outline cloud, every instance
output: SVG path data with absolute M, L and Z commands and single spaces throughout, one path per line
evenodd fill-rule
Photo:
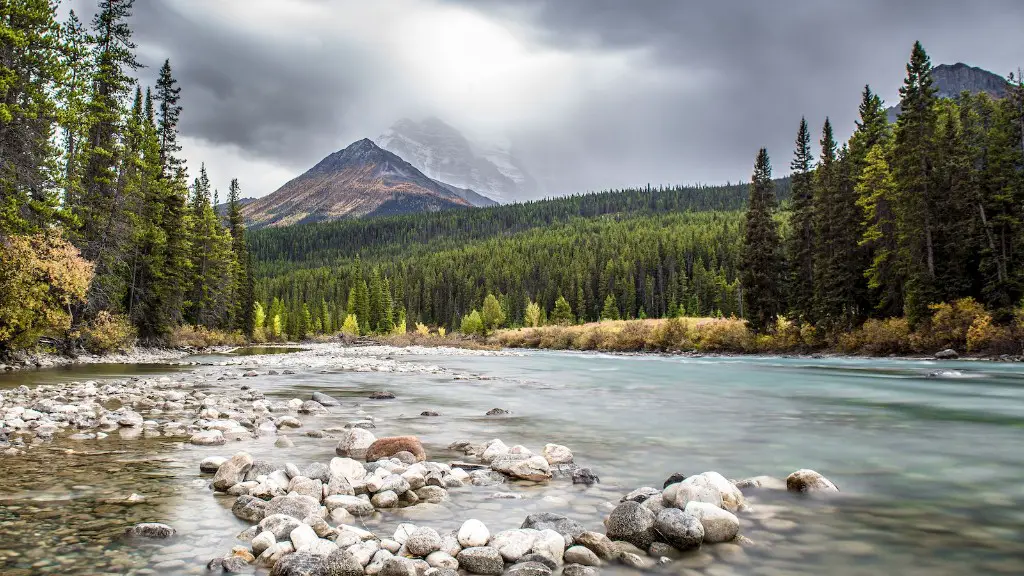
M 377 134 L 399 118 L 436 115 L 480 140 L 508 134 L 532 170 L 546 182 L 550 194 L 648 183 L 735 181 L 748 178 L 757 147 L 768 146 L 778 173 L 785 172 L 800 115 L 818 126 L 829 115 L 842 133 L 851 131 L 861 88 L 868 82 L 890 101 L 894 100 L 912 43 L 922 39 L 936 63 L 963 61 L 1005 74 L 1023 64 L 1024 38 L 1017 29 L 1024 18 L 1024 3 L 1014 0 L 862 0 L 716 1 L 590 0 L 138 0 L 133 21 L 141 59 L 151 67 L 142 73 L 149 83 L 162 60 L 169 57 L 183 91 L 185 152 L 193 169 L 203 160 L 217 180 L 238 176 L 249 193 L 263 195 L 353 140 Z

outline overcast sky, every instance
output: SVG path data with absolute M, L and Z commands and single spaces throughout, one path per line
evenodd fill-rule
M 1024 65 L 1024 1 L 1016 0 L 430 0 L 136 0 L 133 23 L 145 80 L 150 83 L 163 59 L 169 58 L 183 91 L 182 139 L 191 170 L 204 161 L 222 191 L 231 177 L 240 177 L 245 195 L 266 195 L 331 153 L 362 137 L 376 137 L 398 118 L 436 115 L 481 142 L 511 139 L 532 171 L 549 182 L 549 191 L 557 194 L 649 183 L 716 182 L 748 180 L 757 148 L 767 146 L 778 176 L 787 172 L 794 136 L 802 114 L 817 128 L 828 114 L 844 138 L 852 129 L 861 88 L 868 82 L 890 103 L 894 103 L 913 41 L 921 39 L 936 64 L 962 61 L 1004 75 Z M 71 0 L 77 10 L 91 15 L 94 0 Z

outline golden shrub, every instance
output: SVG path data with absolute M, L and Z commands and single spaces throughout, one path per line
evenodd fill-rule
M 933 313 L 930 322 L 920 329 L 921 345 L 927 348 L 956 348 L 962 350 L 966 348 L 968 332 L 975 321 L 987 315 L 983 306 L 972 298 L 963 298 L 950 303 L 935 304 L 930 307 Z
M 89 352 L 95 354 L 105 354 L 128 348 L 134 345 L 137 335 L 136 331 L 129 319 L 121 315 L 114 315 L 107 311 L 100 311 L 97 315 L 86 327 L 81 330 L 83 346 Z
M 748 352 L 754 347 L 754 340 L 747 326 L 745 321 L 734 318 L 724 319 L 701 320 L 693 327 L 692 336 L 697 348 L 702 351 L 733 352 Z

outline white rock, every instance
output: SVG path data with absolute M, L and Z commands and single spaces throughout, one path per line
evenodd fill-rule
M 739 532 L 739 522 L 737 517 L 730 512 L 712 504 L 702 502 L 692 501 L 686 505 L 684 512 L 693 515 L 699 519 L 705 531 L 704 538 L 704 543 L 719 543 L 733 540 Z
M 329 468 L 332 476 L 341 476 L 350 481 L 362 479 L 366 476 L 366 470 L 362 463 L 350 458 L 335 457 L 330 461 Z
M 409 536 L 413 534 L 417 529 L 416 525 L 409 523 L 402 523 L 398 525 L 392 539 L 400 544 L 405 544 Z
M 319 539 L 312 527 L 302 524 L 291 531 L 289 538 L 296 550 L 300 550 L 305 546 L 314 542 Z
M 464 522 L 458 533 L 458 542 L 464 548 L 487 546 L 486 545 L 490 538 L 490 533 L 486 526 L 480 521 L 475 519 L 471 519 Z
M 503 443 L 500 439 L 495 439 L 487 444 L 487 446 L 481 455 L 481 460 L 486 463 L 490 463 L 498 456 L 509 453 L 510 450 L 508 446 Z
M 549 529 L 538 531 L 532 550 L 552 560 L 557 564 L 562 564 L 565 547 L 565 538 L 556 531 Z
M 425 558 L 428 565 L 434 568 L 446 568 L 456 570 L 459 568 L 459 563 L 455 558 L 443 551 L 434 551 Z
M 516 529 L 499 532 L 490 539 L 489 546 L 496 548 L 502 556 L 506 562 L 515 563 L 532 549 L 536 539 L 538 531 L 531 529 Z
M 253 539 L 251 543 L 252 552 L 254 556 L 260 556 L 264 551 L 272 546 L 277 542 L 272 532 L 268 531 L 262 531 L 255 537 Z
M 543 455 L 547 462 L 552 465 L 573 462 L 574 456 L 570 449 L 564 446 L 555 444 L 546 444 L 543 450 Z

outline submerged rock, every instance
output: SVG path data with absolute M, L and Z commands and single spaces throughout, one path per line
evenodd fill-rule
M 839 492 L 838 487 L 818 472 L 807 469 L 801 469 L 789 475 L 786 480 L 787 489 L 791 492 L 805 493 L 814 492 Z
M 369 397 L 369 399 L 378 400 L 390 400 L 396 398 L 395 394 L 389 391 L 378 391 L 372 393 Z
M 490 416 L 507 415 L 511 413 L 504 409 L 498 408 L 494 408 L 486 412 L 486 416 Z
M 334 398 L 326 394 L 319 392 L 313 392 L 311 399 L 317 402 L 321 405 L 327 407 L 331 407 L 340 406 L 341 402 Z
M 176 535 L 176 530 L 172 527 L 168 525 L 160 523 L 140 523 L 126 529 L 125 534 L 128 537 L 135 538 L 166 539 Z

